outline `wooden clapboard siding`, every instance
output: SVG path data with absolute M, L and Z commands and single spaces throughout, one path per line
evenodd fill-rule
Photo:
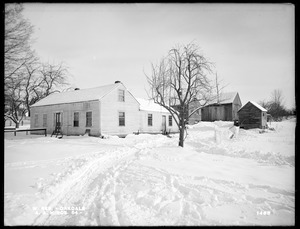
M 31 128 L 43 128 L 43 114 L 47 114 L 47 133 L 51 134 L 55 128 L 55 113 L 61 113 L 61 129 L 64 135 L 83 135 L 88 131 L 91 136 L 100 136 L 101 134 L 116 135 L 122 136 L 140 131 L 142 128 L 147 132 L 160 132 L 162 129 L 162 125 L 163 115 L 166 116 L 166 131 L 171 132 L 177 132 L 178 130 L 177 125 L 173 119 L 173 126 L 169 126 L 168 118 L 171 115 L 167 112 L 150 111 L 146 113 L 140 110 L 140 104 L 130 92 L 126 88 L 122 83 L 117 82 L 113 85 L 108 85 L 96 88 L 86 89 L 81 93 L 68 92 L 59 94 L 56 95 L 41 101 L 31 107 Z M 92 112 L 92 127 L 86 127 L 86 112 Z M 147 117 L 143 118 L 143 116 L 148 113 L 153 113 L 153 127 L 148 127 Z M 119 112 L 125 112 L 125 126 L 119 126 Z M 74 127 L 74 113 L 79 112 L 79 127 Z M 119 101 L 119 88 L 125 91 L 125 101 Z M 35 117 L 38 116 L 38 122 L 35 127 Z M 141 126 L 141 119 L 146 119 L 143 121 L 143 126 Z
M 166 131 L 169 132 L 173 133 L 174 132 L 178 132 L 178 128 L 175 121 L 171 115 L 171 114 L 167 112 L 149 111 L 144 111 L 142 110 L 138 113 L 140 113 L 139 128 L 139 132 L 142 133 L 161 133 L 163 129 L 162 126 L 162 121 L 163 123 L 162 117 L 165 116 L 166 116 Z M 152 126 L 149 126 L 148 123 L 148 114 L 152 114 Z M 172 126 L 169 125 L 169 119 L 170 115 L 172 118 Z
M 209 121 L 208 107 L 205 107 L 201 109 L 201 120 L 204 121 Z
M 260 128 L 266 128 L 267 126 L 267 112 L 263 112 L 262 111 L 261 116 L 262 124 L 261 122 L 262 127 Z
M 238 120 L 238 111 L 242 106 L 242 104 L 238 93 L 236 93 L 235 97 L 231 100 L 233 101 L 229 103 L 227 102 L 228 103 L 212 104 L 208 105 L 202 108 L 201 109 L 201 120 L 204 121 L 214 121 L 218 120 L 227 121 L 231 121 Z
M 145 111 L 140 111 L 139 130 L 139 132 L 144 133 L 157 133 L 162 132 L 162 116 L 167 114 L 161 113 L 163 112 Z M 148 124 L 148 114 L 152 114 L 152 124 L 150 127 Z
M 238 112 L 239 122 L 240 126 L 246 129 L 257 128 L 265 128 L 267 123 L 266 120 L 266 118 L 267 116 L 265 111 L 262 111 L 254 105 L 251 103 L 249 102 L 241 108 Z
M 38 117 L 38 127 L 41 128 L 43 127 L 43 114 L 47 114 L 47 127 L 44 127 L 47 129 L 47 133 L 51 134 L 53 132 L 55 125 L 55 118 L 54 114 L 59 112 L 62 113 L 62 124 L 61 129 L 64 135 L 81 135 L 85 134 L 86 130 L 90 130 L 90 134 L 94 136 L 100 136 L 100 122 L 99 105 L 99 101 L 95 100 L 96 101 L 90 101 L 74 103 L 58 104 L 33 107 L 31 109 L 31 118 L 30 127 L 35 129 L 34 122 L 35 116 L 37 113 Z M 92 111 L 92 127 L 86 127 L 86 112 Z M 74 127 L 73 123 L 74 117 L 74 112 L 79 112 L 79 127 Z
M 232 108 L 232 104 L 224 104 L 223 107 L 224 107 L 223 110 L 224 112 L 223 116 L 219 117 L 219 120 L 227 121 L 231 121 L 233 120 L 233 116 L 232 112 L 233 114 Z
M 119 135 L 121 136 L 133 133 L 138 131 L 139 127 L 139 104 L 135 98 L 132 95 L 124 86 L 123 84 L 119 84 L 119 87 L 112 91 L 100 100 L 100 115 L 101 123 L 100 121 L 101 130 L 101 134 Z M 125 112 L 125 126 L 119 126 L 119 112 Z M 118 90 L 121 89 L 125 91 L 125 101 L 123 102 L 118 101 Z
M 210 105 L 201 109 L 201 120 L 204 121 L 212 121 L 221 120 L 225 121 L 230 120 L 231 122 L 231 108 L 229 104 L 228 106 L 222 105 Z M 227 109 L 228 109 L 228 111 L 224 110 Z M 227 113 L 227 117 L 226 115 Z

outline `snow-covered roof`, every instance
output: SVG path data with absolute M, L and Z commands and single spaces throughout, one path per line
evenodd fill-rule
M 262 111 L 266 112 L 268 111 L 257 103 L 253 101 L 248 101 L 251 103 Z
M 86 101 L 99 100 L 114 89 L 120 85 L 121 84 L 111 84 L 107 85 L 93 88 L 70 91 L 59 93 L 50 94 L 50 95 L 42 99 L 36 103 L 32 105 L 32 107 L 39 106 L 58 104 L 66 103 L 81 102 Z
M 234 100 L 238 92 L 227 92 L 223 93 L 220 93 L 219 98 L 219 104 L 224 104 L 233 103 Z M 216 97 L 215 100 L 214 98 L 211 102 L 210 101 L 208 105 L 214 104 L 218 103 L 218 101 Z
M 238 110 L 238 113 L 242 108 L 243 110 L 243 107 L 247 105 L 249 103 L 250 103 L 262 111 L 266 112 L 268 111 L 257 103 L 253 101 L 248 101 L 247 103 Z
M 140 104 L 140 110 L 148 111 L 165 112 L 169 112 L 168 110 L 156 103 L 155 104 L 153 100 L 149 100 L 140 98 L 136 98 L 137 100 Z

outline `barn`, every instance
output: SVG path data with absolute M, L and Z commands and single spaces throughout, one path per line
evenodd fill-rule
M 247 102 L 242 108 L 240 108 L 238 112 L 239 120 L 239 124 L 241 128 L 249 129 L 254 128 L 259 128 L 263 129 L 267 127 L 267 110 L 255 102 L 251 101 Z
M 93 136 L 110 135 L 126 136 L 128 134 L 139 132 L 141 128 L 141 117 L 145 114 L 140 109 L 140 104 L 136 98 L 129 92 L 122 82 L 116 81 L 116 83 L 94 88 L 70 91 L 52 94 L 41 100 L 31 106 L 31 128 L 47 128 L 47 133 L 52 134 L 58 127 L 64 135 L 81 135 L 88 134 Z M 152 127 L 151 132 L 161 132 L 164 120 L 163 116 L 167 116 L 165 112 L 161 117 L 161 125 Z M 153 114 L 158 115 L 156 109 Z M 175 126 L 173 131 L 176 131 Z
M 218 100 L 216 99 L 215 99 L 201 109 L 201 121 L 214 121 L 218 120 L 227 121 L 233 121 L 238 120 L 238 113 L 237 115 L 238 110 L 242 107 L 242 105 L 238 92 L 229 92 L 225 93 L 221 93 Z

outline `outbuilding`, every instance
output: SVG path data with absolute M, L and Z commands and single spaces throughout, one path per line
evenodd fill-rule
M 254 128 L 259 128 L 263 129 L 267 127 L 267 110 L 255 102 L 251 101 L 249 101 L 249 102 L 239 109 L 238 114 L 239 120 L 239 124 L 241 128 L 249 129 Z
M 238 92 L 229 92 L 225 93 L 221 93 L 219 97 L 210 102 L 209 104 L 202 108 L 201 109 L 201 121 L 215 121 L 219 120 L 226 121 L 233 121 L 238 120 L 238 117 L 237 112 L 242 106 L 242 105 Z

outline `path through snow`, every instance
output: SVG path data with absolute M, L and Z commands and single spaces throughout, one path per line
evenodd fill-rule
M 214 124 L 203 123 L 190 128 L 185 149 L 177 147 L 177 136 L 170 138 L 159 135 L 131 135 L 124 139 L 114 138 L 104 139 L 81 137 L 66 137 L 60 140 L 48 137 L 29 139 L 6 140 L 5 148 L 5 225 L 161 225 L 293 225 L 295 216 L 294 155 L 292 151 L 293 141 L 292 123 L 283 123 L 283 129 L 275 133 L 258 134 L 254 131 L 241 131 L 238 138 L 215 143 L 214 138 Z M 282 140 L 275 148 L 270 147 L 279 136 Z M 24 174 L 26 179 L 23 184 L 17 174 Z M 265 145 L 252 147 L 253 142 L 260 142 Z M 17 183 L 19 178 L 21 185 L 12 184 L 11 177 Z M 36 149 L 40 155 L 31 152 Z

